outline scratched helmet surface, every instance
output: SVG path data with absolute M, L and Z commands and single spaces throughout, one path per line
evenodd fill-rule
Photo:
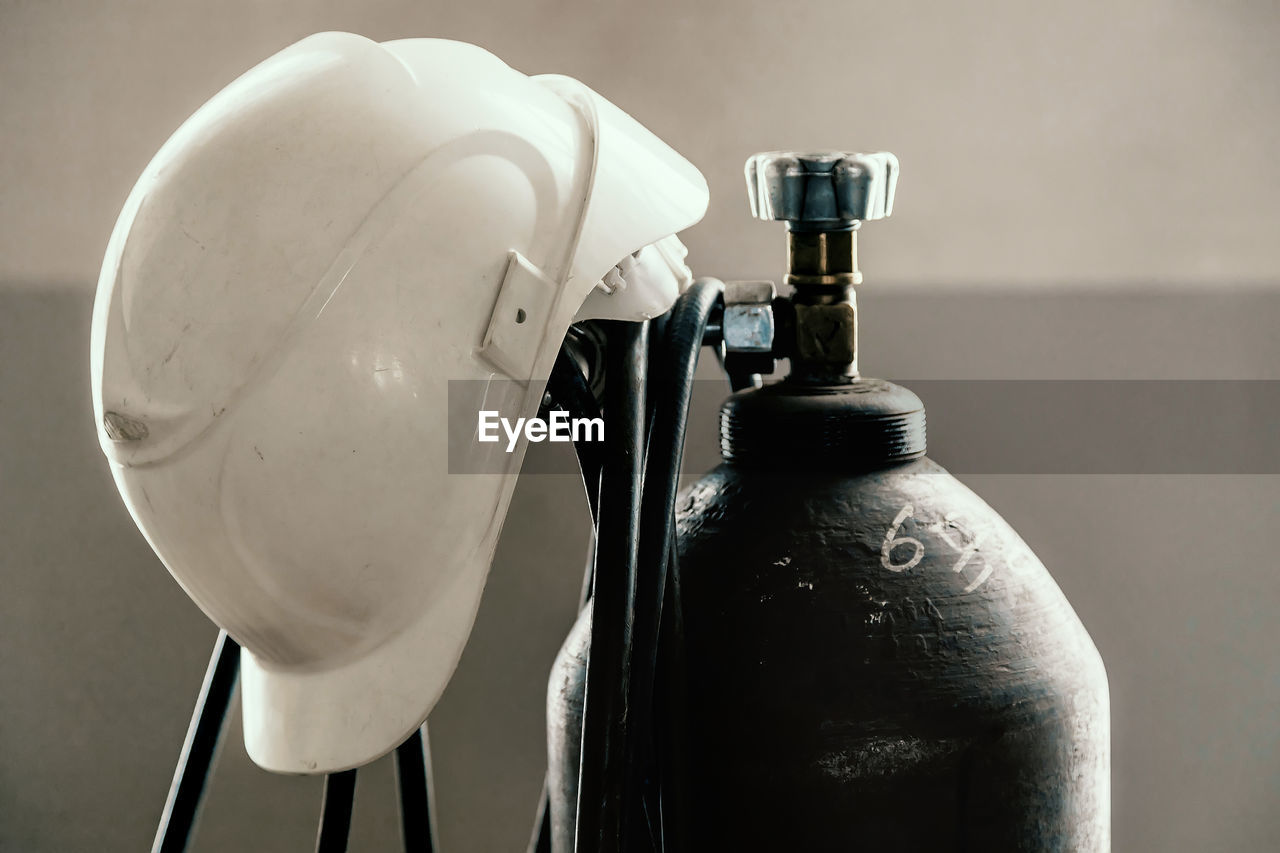
M 378 43 L 354 35 L 328 32 L 303 40 L 252 69 L 205 104 L 163 146 L 130 194 L 108 246 L 95 305 L 92 336 L 93 396 L 101 444 L 130 513 L 164 564 L 205 613 L 241 643 L 245 745 L 257 764 L 281 772 L 318 773 L 358 766 L 388 751 L 421 723 L 445 687 L 469 634 L 525 447 L 476 443 L 466 461 L 449 457 L 446 427 L 450 380 L 464 380 L 488 406 L 514 417 L 534 414 L 560 342 L 574 316 L 638 319 L 665 311 L 687 279 L 675 233 L 699 220 L 707 205 L 706 183 L 695 168 L 608 101 L 569 77 L 527 77 L 476 46 L 431 38 Z

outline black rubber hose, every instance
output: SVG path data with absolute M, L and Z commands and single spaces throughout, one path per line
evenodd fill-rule
M 634 642 L 636 675 L 632 682 L 632 698 L 648 701 L 653 667 L 656 660 L 657 638 L 671 540 L 674 535 L 674 513 L 694 378 L 707 321 L 721 296 L 724 285 L 716 279 L 699 279 L 676 303 L 668 323 L 666 344 L 661 350 L 657 373 L 661 380 L 653 384 L 657 397 L 652 401 L 654 414 L 646 459 L 638 562 L 642 571 L 637 592 Z
M 557 408 L 567 412 L 573 418 L 601 418 L 601 411 L 577 362 L 563 347 L 558 355 L 545 389 L 551 403 L 550 408 Z M 581 441 L 573 443 L 587 496 L 593 524 L 597 518 L 600 477 L 603 462 L 602 447 L 599 442 Z M 548 407 L 544 406 L 540 411 L 541 416 Z
M 624 795 L 628 773 L 628 702 L 636 584 L 641 482 L 644 453 L 648 323 L 610 321 L 606 327 L 605 435 L 594 566 L 594 614 L 586 674 L 575 849 L 580 853 L 613 853 L 620 849 Z
M 659 793 L 660 850 L 664 853 L 683 853 L 687 848 L 686 841 L 691 794 L 684 757 L 688 754 L 687 683 L 681 579 L 676 550 L 676 540 L 672 539 L 659 638 L 658 663 L 656 675 L 653 738 Z
M 574 418 L 596 418 L 601 416 L 600 407 L 580 366 L 569 350 L 570 343 L 566 341 L 559 353 L 548 381 L 546 391 L 550 403 L 540 409 L 540 417 L 548 408 L 560 408 Z M 602 457 L 601 447 L 598 442 L 583 441 L 573 443 L 586 493 L 593 527 L 597 520 Z M 529 849 L 530 853 L 550 853 L 550 803 L 545 781 L 535 821 L 535 827 Z M 594 562 L 594 542 L 593 551 L 585 569 L 579 608 L 584 607 L 591 594 Z
M 653 763 L 652 740 L 653 693 L 664 597 L 675 526 L 674 513 L 694 378 L 707 324 L 722 298 L 723 283 L 709 277 L 698 281 L 677 301 L 667 322 L 666 339 L 660 351 L 651 406 L 653 416 L 646 459 L 637 562 L 640 569 L 636 593 L 631 677 L 628 703 L 634 723 L 629 737 L 631 765 L 639 769 Z M 657 823 L 653 797 L 650 790 L 648 816 L 650 825 Z M 628 839 L 639 833 L 627 832 Z
M 567 338 L 559 353 L 547 385 L 547 396 L 549 403 L 540 408 L 539 416 L 544 416 L 549 409 L 558 408 L 567 412 L 571 418 L 601 418 L 601 410 L 587 377 L 570 351 L 570 342 Z M 600 480 L 603 458 L 602 445 L 597 441 L 574 442 L 574 448 L 587 497 L 593 529 L 597 521 Z M 585 567 L 580 599 L 580 610 L 591 596 L 594 559 L 594 541 Z
M 663 377 L 659 371 L 654 369 L 662 363 L 662 352 L 666 344 L 666 329 L 672 314 L 671 310 L 649 321 L 649 371 L 647 385 L 647 424 L 652 428 L 655 401 L 661 396 Z

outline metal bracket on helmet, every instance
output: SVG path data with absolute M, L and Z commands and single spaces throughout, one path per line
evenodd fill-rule
M 598 165 L 599 151 L 599 119 L 590 97 L 582 92 L 585 88 L 579 81 L 546 74 L 541 81 L 559 93 L 583 120 L 587 134 L 590 156 L 585 188 L 563 264 L 562 282 L 554 280 L 516 250 L 510 250 L 508 265 L 479 354 L 513 380 L 523 384 L 531 379 L 535 360 L 544 337 L 551 311 L 562 287 L 569 279 L 587 217 Z
M 545 333 L 551 310 L 558 295 L 559 285 L 518 252 L 513 250 L 509 254 L 509 262 L 479 354 L 509 377 L 523 384 L 530 380 L 539 348 Z

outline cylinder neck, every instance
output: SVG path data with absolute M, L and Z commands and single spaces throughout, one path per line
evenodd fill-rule
M 818 223 L 792 222 L 788 230 L 788 270 L 784 280 L 795 289 L 790 301 L 794 312 L 794 339 L 792 348 L 790 380 L 797 383 L 815 385 L 845 384 L 858 378 L 858 321 L 855 286 L 862 281 L 857 266 L 857 223 L 831 222 Z
M 923 456 L 926 450 L 925 411 L 922 401 L 909 390 L 879 379 L 859 379 L 836 385 L 801 384 L 790 379 L 731 396 L 722 406 L 720 416 L 720 439 L 722 456 L 727 463 L 738 466 L 804 473 L 828 473 L 873 470 L 900 464 Z

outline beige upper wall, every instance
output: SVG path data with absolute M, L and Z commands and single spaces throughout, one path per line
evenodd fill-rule
M 302 0 L 191 2 L 0 2 L 0 281 L 92 283 L 116 214 L 137 174 L 171 131 L 217 89 L 270 53 L 316 30 L 345 29 L 381 39 L 429 34 L 478 42 L 524 72 L 564 72 L 580 78 L 630 112 L 691 159 L 709 178 L 714 200 L 706 221 L 687 234 L 698 270 L 731 278 L 777 271 L 783 250 L 780 229 L 748 220 L 740 171 L 747 154 L 772 148 L 837 147 L 893 150 L 904 164 L 895 219 L 867 226 L 862 261 L 869 282 L 1280 282 L 1280 5 L 1268 0 L 1031 3 L 1011 0 L 978 3 L 790 2 L 552 0 L 440 2 Z

